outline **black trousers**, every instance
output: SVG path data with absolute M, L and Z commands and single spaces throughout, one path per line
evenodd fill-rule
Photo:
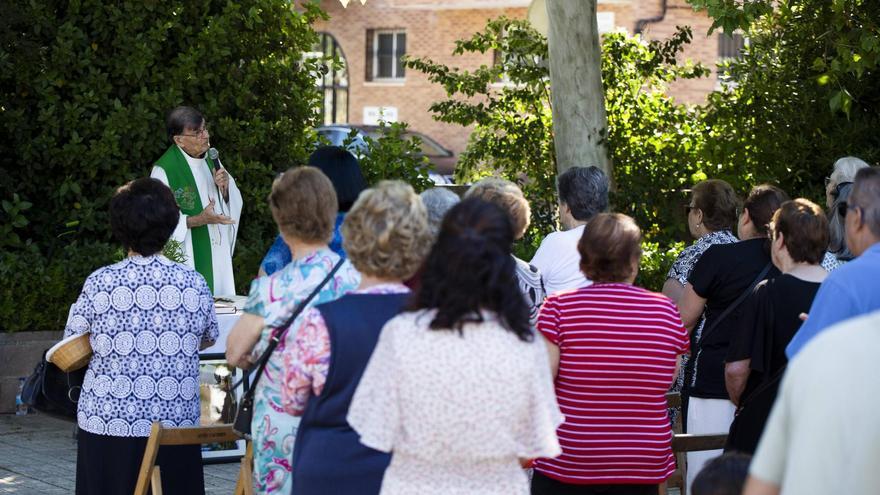
M 589 485 L 567 484 L 546 476 L 534 470 L 531 486 L 531 495 L 658 495 L 658 484 L 608 485 Z
M 76 495 L 117 495 L 133 493 L 147 441 L 147 437 L 117 437 L 90 433 L 79 428 L 78 435 L 76 481 Z M 156 464 L 160 466 L 163 492 L 168 495 L 204 495 L 204 482 L 200 445 L 185 445 L 181 446 L 163 446 L 159 448 Z

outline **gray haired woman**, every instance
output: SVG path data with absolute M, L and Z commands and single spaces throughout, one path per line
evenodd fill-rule
M 838 159 L 833 166 L 833 171 L 830 176 L 826 178 L 826 202 L 830 233 L 830 242 L 821 264 L 829 272 L 841 266 L 854 257 L 846 243 L 845 219 L 847 207 L 847 201 L 852 190 L 854 177 L 860 169 L 870 167 L 867 163 L 858 158 L 849 156 Z

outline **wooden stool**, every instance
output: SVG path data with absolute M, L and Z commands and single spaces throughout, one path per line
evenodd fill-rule
M 232 429 L 232 424 L 179 428 L 164 428 L 161 423 L 155 422 L 152 426 L 139 472 L 134 495 L 146 495 L 151 488 L 153 495 L 162 495 L 161 475 L 160 467 L 155 465 L 157 455 L 160 446 L 185 445 L 196 445 L 236 441 L 241 439 Z M 234 495 L 252 495 L 252 467 L 253 454 L 251 445 L 248 441 L 247 453 L 242 459 L 242 463 Z

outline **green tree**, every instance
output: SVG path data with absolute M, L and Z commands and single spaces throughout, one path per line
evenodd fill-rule
M 706 9 L 715 20 L 714 26 L 729 31 L 741 28 L 749 41 L 741 58 L 728 67 L 735 86 L 712 94 L 705 112 L 705 122 L 710 131 L 704 155 L 706 160 L 716 166 L 722 178 L 739 177 L 750 183 L 775 182 L 792 195 L 814 198 L 824 205 L 822 179 L 830 173 L 833 162 L 841 156 L 854 155 L 875 163 L 880 157 L 880 75 L 880 3 L 866 0 L 797 0 L 734 2 L 727 0 L 691 0 L 695 6 Z
M 57 237 L 76 224 L 75 243 L 111 243 L 108 225 L 108 201 L 117 187 L 134 178 L 148 175 L 151 165 L 169 144 L 164 131 L 164 117 L 172 107 L 186 103 L 200 109 L 209 119 L 213 145 L 222 151 L 223 161 L 242 189 L 245 205 L 234 262 L 240 291 L 245 291 L 275 231 L 265 200 L 275 172 L 303 162 L 315 140 L 310 128 L 316 123 L 318 100 L 313 77 L 320 61 L 302 58 L 317 40 L 311 21 L 323 15 L 312 1 L 296 8 L 288 0 L 197 0 L 104 2 L 97 0 L 5 2 L 0 6 L 0 152 L 0 198 L 14 206 L 14 229 L 27 256 L 55 254 L 74 237 Z M 111 260 L 105 258 L 79 259 L 78 284 L 88 272 Z M 68 304 L 76 298 L 76 292 L 64 294 Z
M 668 269 L 667 260 L 682 246 L 676 242 L 684 235 L 683 189 L 706 175 L 700 155 L 705 128 L 700 122 L 699 110 L 677 104 L 663 93 L 667 83 L 678 78 L 703 77 L 707 69 L 697 65 L 676 63 L 676 55 L 690 39 L 690 30 L 682 29 L 671 40 L 647 42 L 618 33 L 604 36 L 602 50 L 602 68 L 608 124 L 605 140 L 613 163 L 613 177 L 617 186 L 613 198 L 614 209 L 633 215 L 645 231 L 647 239 L 643 281 L 658 289 L 662 284 L 661 271 Z M 530 258 L 540 240 L 555 227 L 556 216 L 555 165 L 549 76 L 546 62 L 548 53 L 546 40 L 525 22 L 503 18 L 489 22 L 485 30 L 457 43 L 454 53 L 497 51 L 500 63 L 467 72 L 425 59 L 410 59 L 406 65 L 428 74 L 430 80 L 443 86 L 450 98 L 431 105 L 437 120 L 475 127 L 467 148 L 461 156 L 457 171 L 459 181 L 466 182 L 488 175 L 501 175 L 520 184 L 532 206 L 533 218 L 532 226 L 516 252 L 524 258 Z

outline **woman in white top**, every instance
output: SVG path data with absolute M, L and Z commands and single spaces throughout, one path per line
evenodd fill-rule
M 453 207 L 446 215 L 438 239 L 427 260 L 421 286 L 408 312 L 397 316 L 386 324 L 349 408 L 348 421 L 365 445 L 394 455 L 382 481 L 381 494 L 434 494 L 527 495 L 530 490 L 521 463 L 529 458 L 558 456 L 561 452 L 555 431 L 563 419 L 556 403 L 546 347 L 530 328 L 528 310 L 516 283 L 515 264 L 510 254 L 514 231 L 506 213 L 497 206 L 472 197 Z

